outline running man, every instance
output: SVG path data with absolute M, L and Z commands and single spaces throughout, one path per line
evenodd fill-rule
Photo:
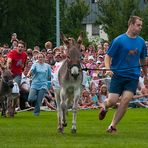
M 128 28 L 126 33 L 120 35 L 113 40 L 109 48 L 105 57 L 105 67 L 110 70 L 106 72 L 107 75 L 111 75 L 112 77 L 111 82 L 108 99 L 106 101 L 102 106 L 102 107 L 99 114 L 99 119 L 102 120 L 104 119 L 109 107 L 111 107 L 115 105 L 120 97 L 122 97 L 120 104 L 117 109 L 117 110 L 114 115 L 112 121 L 107 130 L 107 132 L 111 133 L 116 132 L 116 127 L 117 125 L 124 115 L 128 107 L 129 102 L 133 97 L 136 91 L 139 79 L 141 69 L 140 69 L 139 65 L 145 65 L 146 63 L 146 56 L 147 54 L 145 42 L 143 38 L 139 36 L 140 31 L 141 33 L 142 25 L 142 20 L 140 17 L 136 16 L 131 16 L 129 19 L 128 24 Z M 142 68 L 144 76 L 144 80 L 148 85 L 148 78 L 147 69 L 143 66 Z M 131 68 L 134 67 L 136 68 Z

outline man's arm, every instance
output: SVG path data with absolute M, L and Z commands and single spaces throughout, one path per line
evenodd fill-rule
M 6 66 L 8 67 L 6 68 L 10 70 L 11 68 L 12 60 L 13 59 L 9 58 L 7 60 Z
M 107 53 L 105 56 L 105 66 L 107 70 L 105 75 L 107 75 L 112 76 L 113 74 L 114 73 L 110 70 L 107 69 L 111 69 L 110 68 L 112 57 L 110 57 Z

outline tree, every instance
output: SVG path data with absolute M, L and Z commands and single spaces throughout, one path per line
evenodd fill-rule
M 89 11 L 89 7 L 85 2 L 84 0 L 77 0 L 73 2 L 69 5 L 65 5 L 66 9 L 62 9 L 64 10 L 62 17 L 63 16 L 61 20 L 61 31 L 62 31 L 69 36 L 71 36 L 75 38 L 77 38 L 81 31 L 83 31 L 85 35 L 86 38 L 86 33 L 85 28 L 81 25 L 83 24 L 81 24 L 84 17 L 88 15 Z
M 5 42 L 10 43 L 10 38 L 12 33 L 15 32 L 18 34 L 18 38 L 23 40 L 28 43 L 28 47 L 32 47 L 36 44 L 42 47 L 43 48 L 44 47 L 44 43 L 48 40 L 54 41 L 55 35 L 55 28 L 54 30 L 55 24 L 55 1 L 51 0 L 44 0 L 44 2 L 41 0 L 33 0 L 29 1 L 27 0 L 17 0 L 13 1 L 9 0 L 2 0 L 0 3 L 0 40 L 2 43 Z
M 126 31 L 127 29 L 127 24 L 128 20 L 131 15 L 137 15 L 141 16 L 141 12 L 142 10 L 140 8 L 140 1 L 138 0 L 118 0 L 104 0 L 100 2 L 102 3 L 100 4 L 98 4 L 99 13 L 98 17 L 97 24 L 102 25 L 102 26 L 104 30 L 108 35 L 110 41 L 117 36 L 122 33 Z
M 42 48 L 44 48 L 44 43 L 49 40 L 53 42 L 54 46 L 55 45 L 56 37 L 56 0 L 5 0 L 1 0 L 0 3 L 0 42 L 2 43 L 7 42 L 9 45 L 12 32 L 16 32 L 18 36 L 18 39 L 22 39 L 23 40 L 27 43 L 27 47 L 33 48 L 33 46 L 38 45 Z M 83 28 L 81 23 L 84 17 L 88 14 L 89 8 L 86 4 L 84 0 L 78 0 L 74 1 L 71 5 L 66 5 L 68 4 L 64 0 L 60 0 L 60 6 L 61 30 L 65 33 L 70 36 L 77 37 L 80 33 L 82 31 L 86 32 L 84 28 Z
M 148 28 L 148 3 L 147 3 L 144 8 L 143 12 L 142 13 L 143 22 L 143 26 L 142 30 L 141 35 L 144 39 L 148 41 L 148 32 L 147 34 Z

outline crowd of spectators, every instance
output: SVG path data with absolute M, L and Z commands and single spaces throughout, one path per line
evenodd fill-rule
M 95 109 L 100 107 L 100 103 L 104 102 L 105 99 L 107 99 L 111 79 L 109 75 L 105 75 L 106 71 L 105 67 L 104 58 L 105 54 L 109 47 L 109 43 L 106 41 L 103 43 L 98 43 L 97 47 L 93 45 L 89 45 L 88 47 L 81 45 L 82 58 L 82 62 L 81 64 L 83 68 L 91 69 L 89 70 L 83 71 L 83 74 L 82 93 L 81 97 L 79 101 L 79 109 Z M 31 78 L 28 78 L 27 75 L 33 63 L 39 62 L 38 61 L 38 57 L 39 53 L 40 53 L 44 54 L 45 58 L 45 62 L 49 64 L 51 67 L 53 71 L 55 71 L 57 66 L 58 66 L 58 62 L 59 62 L 65 58 L 66 58 L 65 51 L 65 47 L 63 44 L 62 46 L 53 48 L 52 42 L 48 41 L 47 41 L 44 48 L 42 49 L 38 46 L 34 46 L 34 48 L 29 48 L 25 46 L 24 51 L 27 55 L 27 60 L 24 68 L 22 73 L 20 87 L 20 101 L 18 101 L 16 108 L 19 110 L 25 109 L 27 108 L 34 107 L 33 103 L 28 102 L 28 95 L 30 90 L 31 82 Z M 148 108 L 148 86 L 143 83 L 142 73 L 141 76 L 139 80 L 139 86 L 137 92 L 137 93 L 131 101 L 129 105 L 129 107 L 141 107 Z M 10 51 L 15 50 L 18 48 L 18 44 L 19 40 L 16 33 L 13 33 L 10 40 L 11 45 L 10 46 L 6 43 L 0 46 L 0 62 L 4 65 L 6 65 L 7 61 L 7 56 Z M 51 78 L 51 86 L 48 92 L 49 93 L 44 96 L 44 98 L 42 102 L 42 106 L 44 106 L 49 110 L 56 110 L 56 104 L 54 98 L 54 91 L 53 87 L 57 84 L 52 83 L 52 79 L 53 81 L 55 80 Z M 72 43 L 74 40 L 73 38 L 69 38 L 69 39 Z M 146 40 L 147 50 L 148 48 L 148 43 Z M 120 99 L 119 101 L 116 107 L 120 104 Z M 54 79 L 57 76 L 53 76 Z M 148 60 L 147 58 L 147 62 L 148 64 Z M 122 100 L 122 95 L 121 98 Z

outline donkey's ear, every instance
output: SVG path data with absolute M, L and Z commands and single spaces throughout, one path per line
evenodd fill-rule
M 83 32 L 81 32 L 78 38 L 77 42 L 78 44 L 82 44 L 83 40 Z
M 67 38 L 66 37 L 62 31 L 61 33 L 60 36 L 61 34 L 61 39 L 63 42 L 64 43 L 67 45 L 69 45 L 69 42 Z
M 0 68 L 3 70 L 7 69 L 5 68 L 7 67 L 3 64 L 0 64 Z

